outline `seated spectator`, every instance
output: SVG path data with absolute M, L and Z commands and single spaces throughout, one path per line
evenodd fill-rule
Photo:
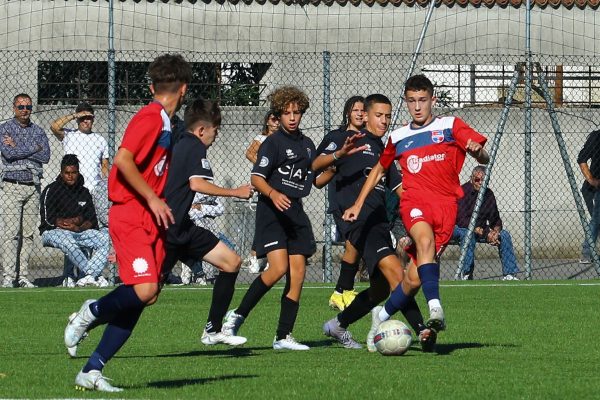
M 83 186 L 84 178 L 79 173 L 79 165 L 77 157 L 72 154 L 66 154 L 61 161 L 61 171 L 55 182 L 48 185 L 42 192 L 40 208 L 41 224 L 39 228 L 43 245 L 58 248 L 62 250 L 71 263 L 86 275 L 77 281 L 75 286 L 97 286 L 104 287 L 108 286 L 108 281 L 101 275 L 106 263 L 109 251 L 109 238 L 107 230 L 99 230 L 96 213 L 90 192 Z M 89 259 L 86 254 L 87 250 L 94 251 Z M 72 286 L 68 281 L 64 286 Z M 66 275 L 65 280 L 70 279 Z
M 494 193 L 488 188 L 485 193 L 476 223 L 473 236 L 467 248 L 462 273 L 462 279 L 473 279 L 474 259 L 474 253 L 476 241 L 485 242 L 498 248 L 503 270 L 503 280 L 518 280 L 516 275 L 519 271 L 510 233 L 504 229 L 499 213 Z M 464 197 L 459 200 L 457 217 L 452 239 L 459 242 L 461 247 L 466 236 L 470 219 L 474 209 L 477 197 L 485 176 L 486 168 L 482 166 L 476 166 L 473 170 L 470 181 L 462 185 Z
M 207 195 L 200 192 L 196 193 L 191 207 L 188 213 L 191 219 L 194 224 L 212 232 L 224 243 L 233 250 L 234 244 L 222 233 L 217 228 L 215 221 L 216 217 L 223 215 L 225 209 L 219 198 L 220 197 Z M 210 264 L 199 260 L 190 266 L 182 264 L 181 280 L 185 284 L 193 283 L 201 285 L 205 285 L 210 282 L 214 282 L 216 268 Z

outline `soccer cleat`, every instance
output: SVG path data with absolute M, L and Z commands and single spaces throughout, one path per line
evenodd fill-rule
M 515 276 L 511 274 L 506 274 L 508 275 L 503 276 L 502 280 L 505 281 L 511 281 L 515 280 L 517 281 L 520 279 Z
M 78 280 L 77 279 L 76 286 L 79 287 L 94 286 L 98 286 L 98 283 L 97 283 L 95 278 L 91 275 L 85 275 L 84 277 Z
M 352 334 L 346 329 L 341 327 L 337 317 L 336 317 L 326 322 L 323 326 L 323 332 L 325 336 L 331 337 L 335 339 L 342 344 L 345 348 L 354 349 L 360 349 L 363 347 L 352 338 Z
M 87 330 L 82 336 L 80 340 L 76 345 L 71 347 L 67 347 L 67 351 L 68 353 L 71 358 L 75 358 L 77 355 L 78 346 L 88 335 Z M 73 319 L 76 315 L 78 313 L 73 313 L 69 316 L 69 320 Z
M 382 321 L 379 318 L 379 313 L 383 306 L 375 306 L 371 311 L 372 322 L 371 327 L 368 333 L 366 343 L 367 341 L 367 348 L 369 352 L 376 352 L 377 350 L 374 343 L 374 339 L 378 329 Z
M 25 288 L 34 288 L 38 287 L 26 278 L 22 277 L 23 278 L 19 278 L 18 283 L 18 287 Z
M 301 351 L 310 350 L 309 346 L 297 342 L 295 338 L 289 333 L 285 338 L 278 340 L 275 336 L 273 343 L 273 350 L 292 350 Z
M 418 336 L 423 352 L 433 352 L 435 348 L 437 336 L 437 332 L 433 329 L 428 328 L 424 328 L 424 329 L 420 331 Z
M 95 299 L 90 299 L 85 301 L 78 312 L 73 314 L 69 317 L 69 321 L 65 329 L 64 336 L 65 345 L 67 348 L 75 346 L 81 341 L 84 335 L 91 327 L 96 318 L 90 310 L 89 305 L 96 301 Z
M 113 386 L 108 382 L 110 379 L 103 376 L 101 371 L 95 370 L 91 370 L 87 373 L 80 371 L 77 375 L 75 381 L 76 389 L 84 391 L 87 390 L 95 390 L 105 392 L 122 392 L 124 389 Z
M 353 302 L 355 298 L 358 294 L 356 291 L 352 290 L 344 290 L 342 294 L 342 296 L 345 308 L 346 308 Z
M 222 332 L 228 335 L 233 336 L 237 335 L 238 332 L 245 319 L 244 317 L 236 313 L 235 314 L 235 310 L 229 310 L 225 316 L 225 321 L 222 327 Z
M 338 311 L 342 311 L 345 309 L 345 305 L 343 297 L 343 293 L 340 293 L 336 291 L 334 291 L 334 292 L 330 297 L 329 302 L 329 306 L 332 308 L 340 310 Z
M 426 327 L 434 330 L 437 332 L 442 331 L 446 329 L 446 325 L 445 320 L 443 309 L 440 307 L 435 307 L 430 309 L 430 317 L 426 323 Z
M 579 261 L 580 264 L 591 264 L 592 260 L 591 261 L 591 257 L 587 256 L 583 256 Z
M 96 278 L 96 283 L 98 287 L 104 288 L 110 286 L 110 285 L 107 279 L 102 276 L 100 276 Z
M 246 343 L 247 339 L 241 336 L 231 335 L 224 332 L 208 332 L 204 330 L 201 338 L 201 342 L 205 345 L 209 346 L 219 344 L 219 343 L 226 344 L 232 346 L 238 346 Z

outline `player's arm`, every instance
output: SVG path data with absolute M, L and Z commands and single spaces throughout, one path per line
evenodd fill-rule
M 335 167 L 331 166 L 330 167 L 326 169 L 317 176 L 314 181 L 313 184 L 316 188 L 321 188 L 325 186 L 332 180 L 336 173 L 336 171 Z
M 246 158 L 253 164 L 255 164 L 257 159 L 258 151 L 259 148 L 261 144 L 258 140 L 253 140 L 247 149 L 245 153 Z
M 386 170 L 380 162 L 377 162 L 370 172 L 353 206 L 352 206 L 345 211 L 342 218 L 347 221 L 351 222 L 356 220 L 368 195 L 370 194 L 377 184 L 385 174 Z
M 170 223 L 174 223 L 174 217 L 168 205 L 163 201 L 157 195 L 144 179 L 135 163 L 134 154 L 122 146 L 114 157 L 114 165 L 123 176 L 125 180 L 140 196 L 144 198 L 146 202 L 152 211 L 157 221 L 158 225 L 167 228 Z
M 489 164 L 489 155 L 482 145 L 479 143 L 470 139 L 468 139 L 466 147 L 466 152 L 476 159 L 479 164 Z
M 320 171 L 330 166 L 343 157 L 351 155 L 363 150 L 368 146 L 365 145 L 356 147 L 356 141 L 361 138 L 365 136 L 363 133 L 357 133 L 353 135 L 346 138 L 341 148 L 329 154 L 322 154 L 315 158 L 311 166 L 313 171 Z
M 252 185 L 247 184 L 239 187 L 230 189 L 221 187 L 201 177 L 196 176 L 192 176 L 189 180 L 190 187 L 193 191 L 209 195 L 223 197 L 235 197 L 243 199 L 247 199 L 251 197 L 253 193 Z
M 283 211 L 287 209 L 291 206 L 291 202 L 287 196 L 271 187 L 265 179 L 261 176 L 256 174 L 251 174 L 251 181 L 253 187 L 260 193 L 268 197 L 279 211 Z

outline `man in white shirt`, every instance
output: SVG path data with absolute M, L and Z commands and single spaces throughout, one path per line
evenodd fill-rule
M 64 154 L 75 154 L 80 161 L 80 173 L 84 179 L 84 186 L 92 193 L 103 177 L 107 177 L 109 172 L 108 151 L 108 145 L 106 139 L 100 135 L 92 131 L 94 119 L 94 111 L 92 106 L 86 102 L 82 102 L 77 107 L 74 114 L 68 114 L 57 119 L 51 124 L 51 130 L 56 137 L 63 143 Z M 77 129 L 64 128 L 65 124 L 75 119 L 77 123 Z

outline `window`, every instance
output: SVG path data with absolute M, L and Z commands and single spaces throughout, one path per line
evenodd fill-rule
M 84 100 L 97 105 L 108 104 L 108 62 L 51 61 L 38 61 L 38 104 L 76 104 Z M 221 105 L 232 106 L 259 106 L 260 95 L 264 86 L 259 83 L 270 67 L 271 63 L 192 63 L 193 78 L 188 91 L 188 98 L 202 97 L 218 101 Z M 115 62 L 116 84 L 116 105 L 139 105 L 147 103 L 151 98 L 146 74 L 149 62 Z

